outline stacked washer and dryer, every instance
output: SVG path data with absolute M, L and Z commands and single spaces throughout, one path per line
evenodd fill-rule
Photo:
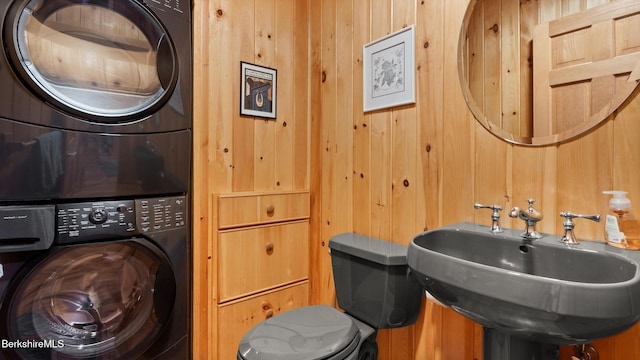
M 0 4 L 2 22 L 0 68 L 0 359 L 185 359 L 190 357 L 190 319 L 191 269 L 190 199 L 192 116 L 191 7 L 189 0 L 3 0 Z

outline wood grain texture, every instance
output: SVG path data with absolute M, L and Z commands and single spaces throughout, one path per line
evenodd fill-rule
M 506 209 L 515 206 L 524 206 L 529 196 L 537 199 L 535 204 L 546 216 L 539 229 L 552 233 L 562 232 L 559 211 L 603 212 L 607 200 L 601 197 L 600 188 L 611 187 L 616 166 L 612 162 L 616 154 L 624 152 L 623 160 L 631 162 L 622 177 L 638 177 L 638 147 L 622 149 L 613 145 L 618 119 L 623 113 L 630 117 L 639 115 L 636 107 L 626 105 L 604 125 L 575 141 L 559 145 L 531 148 L 513 145 L 496 138 L 475 122 L 464 101 L 457 81 L 456 54 L 459 31 L 468 0 L 442 2 L 433 0 L 409 4 L 416 12 L 407 11 L 407 2 L 399 1 L 371 0 L 354 6 L 323 0 L 322 28 L 333 29 L 349 14 L 353 14 L 353 33 L 369 34 L 368 38 L 324 29 L 317 41 L 322 50 L 321 67 L 327 77 L 321 86 L 322 109 L 319 130 L 323 135 L 319 148 L 312 145 L 312 173 L 324 177 L 311 190 L 322 209 L 312 227 L 312 235 L 320 232 L 319 241 L 327 241 L 332 234 L 345 229 L 406 244 L 409 234 L 462 220 L 490 224 L 490 214 L 473 211 L 473 201 L 501 204 Z M 340 55 L 334 49 L 351 48 L 359 50 L 366 43 L 384 35 L 404 23 L 412 23 L 411 19 L 396 20 L 397 13 L 413 17 L 416 28 L 416 71 L 418 100 L 415 105 L 364 113 L 353 108 L 353 137 L 339 137 L 341 125 L 336 123 L 336 99 L 361 96 L 361 83 L 354 81 L 350 92 L 331 75 L 333 69 L 352 65 L 341 63 L 347 61 L 358 64 L 357 59 Z M 412 358 L 417 359 L 482 359 L 482 328 L 452 311 L 428 302 L 411 336 L 399 340 L 393 331 L 379 333 L 380 359 Z M 585 4 L 541 1 L 539 6 L 549 8 L 539 15 L 551 19 L 584 9 Z M 313 279 L 323 290 L 312 301 L 332 301 L 331 272 L 316 269 Z M 625 348 L 632 353 L 638 345 L 625 340 L 625 334 L 602 344 L 616 343 L 602 350 L 610 358 Z M 338 169 L 351 162 L 353 167 L 352 196 L 336 196 L 345 182 Z M 579 231 L 582 239 L 602 239 L 601 225 L 582 222 Z M 351 141 L 353 159 L 340 158 L 327 149 L 327 145 L 342 147 L 345 140 Z M 345 214 L 341 209 L 349 209 L 353 228 L 346 227 L 349 221 L 344 219 L 336 226 L 335 213 Z M 323 260 L 312 259 L 312 268 L 329 266 L 326 253 L 317 252 Z M 518 228 L 522 226 L 519 220 L 511 220 L 503 213 L 503 225 Z M 640 192 L 639 184 L 629 182 L 620 185 L 632 192 Z M 521 41 L 531 41 L 533 29 L 529 23 L 528 37 Z M 412 341 L 413 355 L 407 355 L 406 348 Z M 337 19 L 323 19 L 337 11 Z M 639 103 L 635 94 L 628 103 Z M 347 14 L 339 14 L 341 7 L 347 7 Z M 322 164 L 322 170 L 315 170 L 317 161 Z M 525 67 L 524 63 L 513 63 L 513 67 Z M 540 11 L 537 7 L 520 11 Z
M 638 89 L 604 124 L 573 141 L 558 145 L 532 148 L 509 144 L 490 134 L 475 121 L 461 94 L 456 64 L 459 32 L 469 0 L 427 0 L 416 2 L 405 0 L 330 0 L 316 1 L 194 0 L 194 109 L 194 284 L 194 348 L 207 359 L 215 359 L 220 322 L 213 304 L 217 304 L 217 247 L 212 247 L 218 215 L 210 194 L 249 191 L 310 190 L 309 277 L 309 302 L 336 305 L 327 241 L 338 232 L 351 231 L 405 244 L 414 233 L 463 220 L 490 224 L 490 214 L 472 209 L 475 201 L 499 204 L 506 208 L 525 205 L 528 197 L 536 198 L 535 205 L 545 216 L 538 229 L 550 233 L 562 232 L 558 212 L 605 213 L 608 199 L 599 192 L 613 188 L 627 190 L 634 205 L 640 204 L 640 143 L 633 134 L 640 134 L 640 97 Z M 417 104 L 367 113 L 362 113 L 362 45 L 409 24 L 416 24 L 416 62 Z M 451 310 L 426 301 L 417 324 L 407 329 L 379 332 L 380 360 L 413 359 L 482 359 L 481 327 Z M 278 68 L 281 85 L 279 117 L 275 122 L 238 116 L 239 65 L 241 60 Z M 594 342 L 603 359 L 640 358 L 639 325 L 622 334 Z M 538 0 L 539 17 L 547 21 L 592 7 L 605 0 Z M 575 226 L 580 239 L 602 240 L 602 225 L 583 221 Z M 519 220 L 510 220 L 503 211 L 502 225 L 514 228 L 523 226 Z M 561 360 L 568 360 L 568 348 L 563 348 Z
M 219 339 L 224 339 L 224 334 L 217 331 L 225 320 L 218 321 L 218 251 L 216 235 L 218 208 L 214 203 L 212 194 L 246 192 L 308 190 L 310 181 L 310 141 L 311 115 L 315 106 L 310 101 L 312 55 L 310 41 L 319 35 L 312 36 L 310 22 L 310 1 L 278 0 L 261 1 L 251 0 L 194 0 L 193 4 L 194 54 L 194 128 L 193 253 L 193 300 L 193 346 L 198 357 L 205 359 L 217 359 Z M 241 61 L 278 69 L 278 107 L 275 121 L 239 116 Z M 299 289 L 304 295 L 296 295 L 295 304 L 307 304 L 309 285 Z

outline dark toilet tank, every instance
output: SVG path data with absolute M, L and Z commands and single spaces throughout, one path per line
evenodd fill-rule
M 343 233 L 332 237 L 329 242 L 331 252 L 332 266 L 338 305 L 347 313 L 361 321 L 377 329 L 402 327 L 411 325 L 415 323 L 420 311 L 424 290 L 415 277 L 410 274 L 410 270 L 407 264 L 407 246 L 352 233 Z

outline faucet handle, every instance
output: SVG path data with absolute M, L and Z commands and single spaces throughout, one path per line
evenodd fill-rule
M 564 234 L 560 241 L 566 244 L 579 244 L 579 242 L 575 236 L 574 231 L 575 224 L 573 221 L 574 218 L 582 218 L 590 220 L 597 222 L 600 222 L 601 216 L 598 214 L 592 215 L 588 215 L 576 214 L 572 212 L 560 212 L 560 216 L 565 218 L 565 221 L 563 222 Z
M 490 231 L 494 233 L 498 233 L 503 232 L 503 231 L 499 224 L 499 220 L 500 216 L 499 212 L 503 209 L 502 207 L 496 204 L 492 205 L 483 205 L 479 203 L 475 203 L 474 206 L 475 209 L 488 209 L 492 210 L 492 216 L 491 214 L 492 221 L 492 225 L 490 229 Z

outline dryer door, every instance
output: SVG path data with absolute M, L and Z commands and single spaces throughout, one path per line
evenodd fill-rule
M 153 113 L 167 101 L 176 84 L 178 68 L 175 49 L 167 32 L 157 18 L 146 6 L 136 0 L 21 0 L 14 3 L 5 20 L 4 31 L 8 55 L 14 69 L 32 91 L 64 112 L 99 123 L 118 123 L 141 119 Z
M 9 342 L 21 358 L 28 359 L 50 358 L 67 359 L 106 358 L 133 359 L 140 355 L 158 339 L 173 310 L 176 287 L 175 278 L 168 258 L 154 245 L 144 240 L 131 240 L 86 244 L 55 248 L 44 257 L 33 263 L 25 265 L 24 273 L 13 280 L 2 304 L 3 338 Z

